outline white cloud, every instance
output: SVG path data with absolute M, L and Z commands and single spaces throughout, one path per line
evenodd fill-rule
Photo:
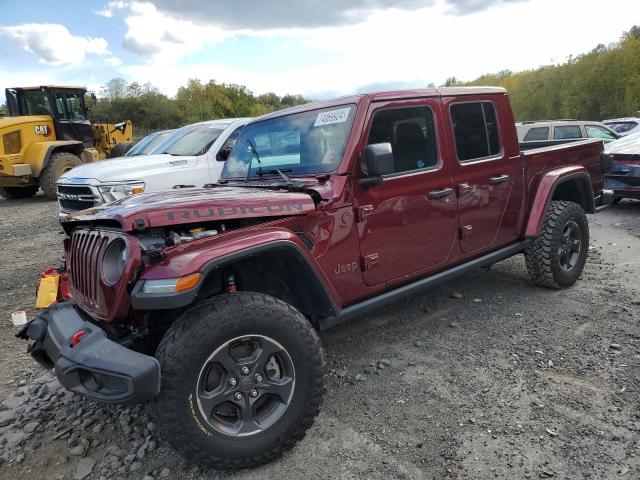
M 177 19 L 160 12 L 151 3 L 139 2 L 134 1 L 127 5 L 128 9 L 125 18 L 127 29 L 123 42 L 123 48 L 136 54 L 151 62 L 160 62 L 164 64 L 170 64 L 178 61 L 182 58 L 207 46 L 213 45 L 234 35 L 232 32 L 226 32 L 218 27 L 202 25 L 198 25 L 190 21 Z
M 113 16 L 113 11 L 107 8 L 104 8 L 104 9 L 97 11 L 94 12 L 96 15 L 101 16 L 108 18 L 112 18 Z
M 97 15 L 102 16 L 108 18 L 113 18 L 115 10 L 122 10 L 128 7 L 128 3 L 120 0 L 110 1 L 103 9 L 93 12 Z
M 147 29 L 153 30 L 157 18 L 161 28 L 148 34 L 155 40 L 148 45 L 154 61 L 124 67 L 120 70 L 127 78 L 141 82 L 149 81 L 171 96 L 190 78 L 198 78 L 205 82 L 211 79 L 221 82 L 243 84 L 255 92 L 298 93 L 316 96 L 345 94 L 360 90 L 363 85 L 425 85 L 429 83 L 442 84 L 449 75 L 469 81 L 483 74 L 507 69 L 518 71 L 565 60 L 568 56 L 589 51 L 598 44 L 616 40 L 629 25 L 629 20 L 623 16 L 603 18 L 598 12 L 579 0 L 532 0 L 528 2 L 497 2 L 494 8 L 463 16 L 450 16 L 451 2 L 440 1 L 435 7 L 419 9 L 409 12 L 397 9 L 373 12 L 359 24 L 311 29 L 284 29 L 260 31 L 213 32 L 206 27 L 191 37 L 184 32 L 196 27 L 187 22 L 174 29 L 164 22 L 175 22 L 147 4 L 154 16 Z M 242 67 L 233 68 L 215 61 L 193 64 L 185 57 L 195 49 L 204 48 L 225 36 L 242 35 L 253 37 L 256 42 L 267 37 L 281 40 L 281 47 L 266 68 L 264 61 L 255 62 L 246 51 Z M 137 32 L 135 38 L 143 40 L 146 36 L 141 26 L 131 24 L 129 32 Z M 620 9 L 632 9 L 637 0 L 620 0 Z M 300 58 L 299 52 L 303 52 L 308 60 L 300 66 L 288 58 Z M 181 43 L 161 39 L 166 33 L 176 37 Z M 539 33 L 544 24 L 544 36 Z
M 101 37 L 84 37 L 72 35 L 65 26 L 58 24 L 47 24 L 27 23 L 13 26 L 0 27 L 0 34 L 12 39 L 20 48 L 37 56 L 40 63 L 56 66 L 71 64 L 79 64 L 85 61 L 87 55 L 94 55 L 102 58 L 111 63 L 118 62 L 109 50 L 107 41 Z

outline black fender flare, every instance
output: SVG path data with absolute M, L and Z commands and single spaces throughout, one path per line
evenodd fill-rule
M 558 188 L 564 184 L 573 181 L 578 180 L 582 187 L 578 190 L 580 197 L 580 204 L 586 212 L 584 213 L 592 214 L 596 212 L 596 207 L 594 194 L 590 176 L 585 172 L 577 172 L 561 178 L 554 185 L 551 194 L 551 198 L 552 200 Z
M 291 240 L 278 240 L 258 245 L 219 257 L 206 263 L 201 270 L 203 277 L 198 286 L 188 291 L 174 294 L 148 295 L 143 294 L 143 280 L 136 283 L 131 293 L 131 302 L 134 310 L 158 310 L 182 308 L 190 305 L 197 299 L 201 289 L 210 275 L 217 270 L 238 262 L 269 253 L 278 252 L 278 255 L 286 255 L 289 262 L 296 268 L 300 268 L 309 282 L 307 289 L 316 311 L 318 318 L 331 317 L 336 315 L 339 309 L 333 301 L 328 288 L 318 271 L 311 263 L 301 247 Z

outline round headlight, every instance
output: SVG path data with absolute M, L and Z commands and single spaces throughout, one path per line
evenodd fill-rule
M 113 284 L 117 282 L 122 274 L 125 268 L 127 256 L 126 246 L 124 241 L 120 239 L 115 239 L 108 247 L 104 255 L 103 260 L 102 272 L 104 280 L 109 284 Z

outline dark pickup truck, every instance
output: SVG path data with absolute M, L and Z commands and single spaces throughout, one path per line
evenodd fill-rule
M 569 288 L 580 276 L 588 254 L 589 230 L 585 213 L 592 213 L 612 195 L 603 193 L 603 174 L 612 167 L 599 139 L 521 153 L 507 93 L 497 88 L 443 88 L 375 93 L 301 106 L 257 118 L 245 127 L 227 161 L 219 185 L 140 195 L 77 213 L 62 222 L 66 232 L 65 253 L 73 300 L 56 304 L 31 321 L 20 336 L 31 340 L 30 351 L 40 362 L 54 368 L 61 383 L 70 390 L 105 403 L 150 401 L 168 440 L 190 460 L 221 469 L 247 468 L 272 460 L 301 439 L 319 411 L 325 389 L 325 361 L 317 332 L 469 271 L 523 252 L 532 281 L 549 288 Z

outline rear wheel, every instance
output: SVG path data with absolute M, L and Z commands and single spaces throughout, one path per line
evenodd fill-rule
M 37 192 L 39 188 L 38 186 L 27 186 L 25 187 L 8 187 L 0 188 L 0 196 L 6 199 L 21 199 L 28 198 L 34 196 Z
M 40 187 L 47 198 L 52 199 L 57 199 L 57 194 L 56 183 L 60 176 L 61 176 L 82 163 L 81 159 L 76 155 L 66 152 L 59 152 L 54 154 L 50 157 L 49 162 L 42 172 L 39 179 L 40 183 Z
M 525 259 L 527 268 L 532 281 L 539 285 L 554 288 L 564 288 L 573 285 L 581 273 L 586 262 L 589 242 L 589 228 L 585 213 L 578 204 L 568 201 L 551 201 L 547 208 L 541 233 L 525 251 Z
M 161 391 L 155 403 L 157 420 L 173 447 L 190 460 L 209 467 L 231 470 L 253 467 L 271 461 L 302 439 L 318 414 L 325 388 L 325 363 L 318 336 L 306 318 L 286 303 L 264 294 L 240 292 L 215 297 L 190 309 L 170 327 L 157 349 L 157 357 L 161 365 Z

